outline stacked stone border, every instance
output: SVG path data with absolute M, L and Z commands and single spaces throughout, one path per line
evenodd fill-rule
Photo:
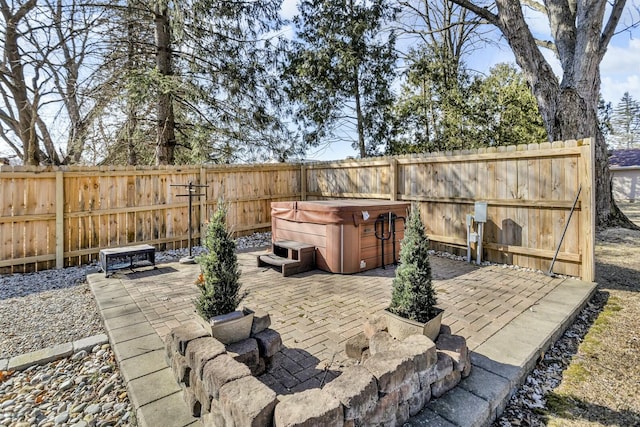
M 188 322 L 170 332 L 166 340 L 166 355 L 175 377 L 183 391 L 184 399 L 192 415 L 200 418 L 204 426 L 312 426 L 402 425 L 412 416 L 416 415 L 431 399 L 439 397 L 456 386 L 462 378 L 470 375 L 471 365 L 465 338 L 451 334 L 447 327 L 443 327 L 435 343 L 424 335 L 412 335 L 401 341 L 395 340 L 388 334 L 384 320 L 378 318 L 366 323 L 363 332 L 347 342 L 346 349 L 348 356 L 359 359 L 359 364 L 347 368 L 335 379 L 321 388 L 310 389 L 289 395 L 280 395 L 255 377 L 264 373 L 273 356 L 283 347 L 280 335 L 267 327 L 271 324 L 267 313 L 256 312 L 251 338 L 226 346 L 217 340 L 196 321 Z

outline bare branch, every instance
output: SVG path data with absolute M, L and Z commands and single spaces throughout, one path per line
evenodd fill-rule
M 500 23 L 498 15 L 493 13 L 486 7 L 481 7 L 475 4 L 468 0 L 450 0 L 454 3 L 471 11 L 488 22 L 500 28 Z
M 544 4 L 538 2 L 534 0 L 522 0 L 522 3 L 526 6 L 532 9 L 545 15 L 547 15 L 547 10 Z
M 551 50 L 558 58 L 559 54 L 557 48 L 554 42 L 553 41 L 537 39 L 535 41 L 537 46 Z
M 603 58 L 609 43 L 614 34 L 621 17 L 623 11 L 627 0 L 615 0 L 612 8 L 611 13 L 603 31 L 601 36 L 599 48 L 600 54 L 600 59 Z

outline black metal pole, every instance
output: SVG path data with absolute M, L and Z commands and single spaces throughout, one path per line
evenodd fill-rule
M 205 193 L 201 194 L 196 194 L 195 191 L 196 188 L 207 188 L 207 185 L 195 184 L 189 180 L 188 185 L 182 184 L 171 184 L 171 186 L 182 187 L 186 187 L 188 190 L 188 194 L 178 194 L 177 197 L 188 197 L 188 247 L 189 253 L 188 257 L 183 258 L 179 261 L 182 263 L 194 263 L 192 252 L 192 242 L 193 238 L 192 221 L 192 205 L 193 197 L 198 197 L 205 196 Z
M 192 206 L 193 192 L 194 190 L 192 181 L 188 181 L 188 195 L 189 193 L 188 202 L 188 229 L 189 227 L 188 234 L 188 243 L 189 257 L 192 257 Z

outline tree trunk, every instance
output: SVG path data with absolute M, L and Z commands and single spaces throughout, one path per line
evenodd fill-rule
M 354 93 L 356 109 L 357 128 L 358 138 L 358 146 L 360 158 L 365 158 L 367 155 L 365 142 L 364 135 L 364 120 L 362 110 L 360 89 L 358 72 L 356 67 L 354 74 Z
M 21 55 L 18 46 L 18 41 L 20 34 L 17 28 L 19 23 L 31 9 L 35 7 L 36 1 L 32 0 L 21 6 L 12 16 L 11 8 L 5 1 L 1 1 L 2 12 L 6 25 L 5 34 L 4 55 L 9 66 L 8 75 L 11 82 L 10 88 L 18 113 L 18 126 L 17 133 L 23 146 L 22 160 L 25 165 L 39 165 L 40 161 L 39 157 L 38 140 L 36 129 L 36 120 L 33 107 L 28 97 Z
M 164 80 L 160 85 L 157 108 L 157 131 L 156 154 L 156 165 L 162 165 L 173 164 L 174 160 L 174 152 L 176 143 L 175 136 L 175 123 L 173 105 L 173 97 L 170 91 L 164 87 L 166 83 Z M 168 10 L 166 3 L 161 5 L 159 1 L 155 9 L 155 28 L 156 50 L 156 66 L 162 79 L 166 78 L 172 75 L 171 62 L 171 40 Z
M 592 101 L 587 102 L 585 98 L 593 98 L 593 93 L 582 97 L 576 90 L 567 88 L 561 91 L 556 103 L 558 107 L 553 130 L 553 140 L 562 140 L 587 137 L 592 137 L 595 145 L 594 173 L 596 189 L 595 193 L 596 205 L 596 222 L 599 227 L 604 227 L 620 225 L 630 228 L 638 228 L 627 219 L 617 206 L 613 197 L 611 176 L 608 163 L 608 152 L 606 142 L 598 124 L 597 112 L 594 108 L 590 108 Z

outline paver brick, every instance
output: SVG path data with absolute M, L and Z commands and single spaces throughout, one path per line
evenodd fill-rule
M 201 324 L 195 321 L 191 321 L 185 323 L 178 327 L 171 330 L 166 339 L 170 339 L 173 350 L 184 356 L 189 342 L 196 339 L 208 336 L 210 336 L 210 332 L 204 329 Z
M 442 380 L 453 371 L 453 362 L 450 356 L 445 353 L 438 351 L 437 354 L 437 362 L 429 369 L 419 373 L 421 388 L 430 387 L 431 384 Z
M 390 393 L 382 394 L 379 398 L 378 402 L 372 410 L 367 413 L 364 418 L 362 424 L 367 426 L 372 425 L 396 425 L 396 416 L 400 402 L 399 396 L 401 392 L 397 389 Z
M 174 355 L 171 361 L 171 366 L 176 382 L 184 384 L 189 387 L 190 385 L 189 377 L 190 379 L 191 368 L 187 362 L 186 358 L 179 354 L 174 354 Z
M 266 329 L 271 325 L 271 321 L 269 313 L 263 310 L 259 309 L 252 309 L 254 316 L 251 331 L 252 336 L 256 334 L 261 332 Z
M 260 359 L 257 341 L 253 338 L 249 338 L 226 346 L 226 353 L 235 359 L 235 360 L 248 366 L 252 371 L 258 367 Z
M 261 332 L 253 336 L 257 342 L 261 357 L 271 357 L 279 351 L 282 347 L 282 341 L 280 335 L 275 330 L 271 329 L 266 329 Z
M 194 371 L 191 371 L 189 381 L 189 388 L 190 388 L 201 405 L 201 414 L 210 413 L 212 397 L 205 389 L 203 381 L 196 377 Z
M 466 369 L 468 364 L 470 364 L 468 348 L 464 337 L 457 335 L 440 334 L 436 341 L 436 345 L 439 351 L 443 352 L 451 357 L 453 362 L 453 369 L 462 372 Z
M 347 369 L 338 377 L 326 385 L 323 390 L 330 394 L 341 402 L 344 407 L 344 416 L 345 420 L 358 419 L 362 418 L 374 407 L 378 400 L 378 390 L 376 380 L 372 374 L 365 368 L 361 366 L 355 366 Z
M 431 397 L 431 387 L 427 387 L 421 389 L 416 393 L 408 400 L 409 408 L 409 412 L 410 416 L 414 416 L 420 412 L 426 404 L 430 401 Z
M 271 425 L 275 408 L 277 403 L 277 396 L 275 392 L 252 376 L 247 376 L 227 383 L 222 386 L 219 393 L 219 401 L 223 416 L 229 425 L 253 427 L 259 427 Z
M 247 376 L 251 376 L 251 372 L 247 366 L 234 360 L 231 356 L 224 354 L 208 361 L 204 367 L 202 375 L 202 379 L 205 390 L 215 399 L 217 399 L 222 386 L 231 381 Z
M 344 411 L 342 405 L 338 399 L 320 389 L 310 389 L 291 395 L 276 405 L 274 413 L 274 427 L 314 426 L 331 426 L 342 427 L 344 423 Z
M 377 379 L 379 391 L 383 393 L 389 393 L 395 390 L 410 377 L 415 373 L 415 368 L 409 357 L 400 352 L 394 351 L 376 353 L 364 362 L 363 366 L 369 370 Z
M 411 357 L 417 372 L 425 371 L 435 364 L 437 360 L 437 355 L 436 344 L 424 335 L 410 335 L 397 345 L 396 348 Z
M 213 337 L 207 336 L 206 337 L 194 339 L 188 343 L 185 355 L 188 365 L 195 371 L 197 376 L 201 379 L 203 375 L 203 368 L 209 361 L 225 353 L 225 346 Z
M 432 397 L 436 398 L 440 397 L 450 390 L 457 386 L 461 379 L 461 372 L 457 370 L 452 370 L 452 372 L 447 375 L 441 380 L 437 381 L 431 385 L 431 393 Z
M 181 386 L 182 391 L 183 399 L 188 409 L 190 414 L 194 417 L 200 417 L 201 413 L 201 404 L 200 402 L 191 388 L 184 385 Z

